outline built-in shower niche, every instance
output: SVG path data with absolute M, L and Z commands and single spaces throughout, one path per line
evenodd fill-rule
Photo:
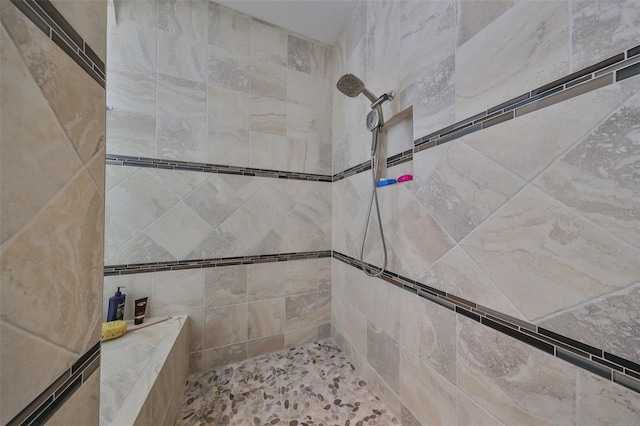
M 377 166 L 379 179 L 396 179 L 401 176 L 406 174 L 413 175 L 413 108 L 411 106 L 386 120 L 380 134 L 381 141 L 380 150 L 380 159 Z

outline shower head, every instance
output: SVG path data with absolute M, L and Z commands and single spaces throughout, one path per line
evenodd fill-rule
M 344 75 L 338 80 L 337 85 L 338 90 L 344 94 L 350 97 L 355 97 L 362 93 L 372 102 L 376 102 L 378 98 L 366 88 L 363 82 L 357 76 L 348 73 Z

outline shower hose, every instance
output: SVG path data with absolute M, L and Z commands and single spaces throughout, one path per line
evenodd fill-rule
M 387 251 L 381 218 L 377 193 L 377 184 L 378 178 L 376 170 L 377 170 L 376 158 L 377 148 L 377 141 L 380 128 L 376 127 L 372 133 L 371 167 L 372 175 L 372 192 L 364 232 L 360 256 L 360 260 L 362 269 L 369 277 L 380 277 L 386 268 L 387 264 Z M 381 268 L 376 271 L 372 267 L 367 265 L 364 261 L 364 251 L 368 229 L 374 202 L 375 201 L 376 210 L 380 233 L 383 251 L 383 263 Z M 371 270 L 369 272 L 368 266 Z

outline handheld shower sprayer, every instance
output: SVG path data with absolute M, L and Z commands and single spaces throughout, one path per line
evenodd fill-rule
M 381 105 L 386 101 L 393 100 L 396 94 L 394 90 L 377 97 L 372 92 L 367 89 L 361 79 L 352 74 L 345 74 L 338 80 L 337 85 L 338 90 L 349 97 L 356 97 L 361 94 L 371 101 L 371 111 L 367 114 L 366 121 L 366 126 L 368 130 L 372 132 L 371 159 L 371 168 L 373 180 L 373 186 L 369 209 L 365 226 L 360 256 L 360 260 L 362 269 L 366 274 L 372 277 L 380 277 L 386 268 L 387 262 L 387 251 L 382 224 L 377 194 L 377 184 L 378 180 L 377 171 L 377 165 L 378 141 L 381 127 L 384 125 L 382 108 Z M 374 201 L 375 201 L 378 222 L 380 231 L 383 253 L 383 265 L 376 271 L 369 267 L 372 271 L 369 270 L 364 261 L 364 249 Z

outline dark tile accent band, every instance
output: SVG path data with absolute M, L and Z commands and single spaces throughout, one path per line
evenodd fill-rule
M 98 367 L 100 362 L 101 347 L 101 343 L 98 342 L 77 360 L 70 368 L 66 370 L 50 385 L 6 425 L 9 426 L 17 426 L 38 425 L 45 424 L 53 415 L 88 379 Z
M 127 264 L 104 266 L 104 276 L 122 275 L 170 271 L 174 270 L 195 269 L 265 263 L 321 258 L 327 258 L 332 256 L 332 252 L 329 250 L 325 251 L 301 252 L 261 255 L 242 256 L 236 257 L 199 259 L 189 260 Z
M 608 353 L 602 350 L 502 313 L 484 307 L 473 302 L 442 291 L 386 270 L 380 278 L 387 282 L 444 307 L 522 342 L 588 371 L 640 393 L 640 365 L 620 357 Z M 361 270 L 363 266 L 360 261 L 344 254 L 334 251 L 332 257 L 346 264 Z M 365 262 L 364 267 L 373 270 L 380 270 L 375 266 Z
M 459 138 L 467 134 L 484 129 L 536 110 L 541 109 L 624 79 L 640 74 L 640 45 L 624 52 L 611 57 L 594 65 L 587 67 L 495 106 L 466 119 L 419 138 L 414 141 L 415 152 L 419 152 Z M 458 132 L 462 128 L 467 130 Z M 623 68 L 624 64 L 629 65 Z
M 190 171 L 248 176 L 288 179 L 324 182 L 332 182 L 332 176 L 328 175 L 313 174 L 297 172 L 272 170 L 230 166 L 205 163 L 189 162 L 129 156 L 113 154 L 106 154 L 106 164 L 139 167 L 156 168 L 161 169 Z
M 16 7 L 49 38 L 57 45 L 89 75 L 99 84 L 104 88 L 106 79 L 105 66 L 104 62 L 99 59 L 97 55 L 53 5 L 49 0 L 10 0 Z

